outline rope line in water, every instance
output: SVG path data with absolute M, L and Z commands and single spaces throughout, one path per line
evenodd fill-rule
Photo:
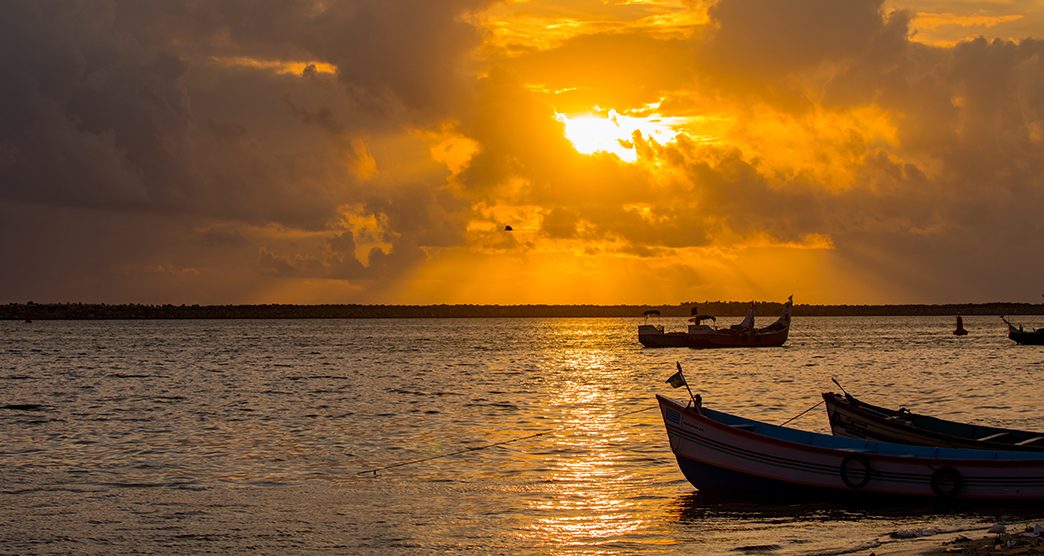
M 522 437 L 486 445 L 467 448 L 449 453 L 408 461 L 357 472 L 356 475 L 372 474 L 376 475 L 378 471 L 424 462 L 456 455 L 463 453 L 480 450 L 520 441 L 544 435 L 554 432 L 549 430 Z
M 818 402 L 818 403 L 808 408 L 802 412 L 795 416 L 780 424 L 781 427 L 800 417 L 812 410 L 821 405 L 825 402 L 825 399 Z
M 376 476 L 378 471 L 415 464 L 448 457 L 474 451 L 482 450 L 507 444 L 521 441 L 549 434 L 556 431 L 554 429 L 532 434 L 525 436 L 485 445 L 467 448 L 448 453 L 402 462 L 357 472 L 355 475 L 358 476 L 369 474 Z M 621 417 L 646 411 L 657 408 L 656 406 L 639 409 L 618 415 Z
M 651 406 L 644 408 L 640 409 L 629 412 L 624 413 L 619 415 L 620 417 L 638 413 L 646 411 L 653 409 L 655 409 L 659 406 Z

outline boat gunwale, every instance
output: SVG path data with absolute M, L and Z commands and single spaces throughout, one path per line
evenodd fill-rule
M 947 448 L 960 449 L 974 449 L 1004 451 L 1019 451 L 1040 452 L 1044 451 L 1044 446 L 1019 446 L 1018 442 L 1037 440 L 1044 438 L 1044 432 L 1033 431 L 959 422 L 911 412 L 906 413 L 868 403 L 848 394 L 839 394 L 832 392 L 823 392 L 823 396 L 830 421 L 831 430 L 835 431 L 838 426 L 847 430 L 843 423 L 835 423 L 834 415 L 837 411 L 848 413 L 874 424 L 879 428 L 896 430 L 900 434 L 905 433 L 927 438 L 933 442 L 947 443 Z M 974 438 L 942 429 L 953 429 L 964 430 L 968 433 L 974 433 Z M 1012 442 L 1000 441 L 992 439 L 1006 434 L 1013 435 Z M 873 440 L 876 439 L 842 434 L 838 436 L 860 439 Z M 882 442 L 903 443 L 893 440 L 876 440 Z

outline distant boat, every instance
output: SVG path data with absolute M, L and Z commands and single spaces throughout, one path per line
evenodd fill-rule
M 953 335 L 960 336 L 968 335 L 968 331 L 963 327 L 963 321 L 961 316 L 957 314 L 956 321 L 956 327 L 954 331 L 953 330 Z
M 715 348 L 760 347 L 781 347 L 788 338 L 793 304 L 791 295 L 784 305 L 782 314 L 773 324 L 759 329 L 754 327 L 754 307 L 752 302 L 743 321 L 739 324 L 728 328 L 717 328 L 701 323 L 707 320 L 716 321 L 715 317 L 708 315 L 696 315 L 689 319 L 690 324 L 686 332 L 665 332 L 662 325 L 641 324 L 638 328 L 638 339 L 643 346 L 652 348 L 673 347 L 684 347 L 700 349 Z
M 701 495 L 719 498 L 861 500 L 932 499 L 970 501 L 1015 501 L 1044 500 L 1044 453 L 955 449 L 859 440 L 787 428 L 709 409 L 698 404 L 691 407 L 657 394 L 659 405 L 671 449 L 683 474 Z
M 833 435 L 853 438 L 953 448 L 1044 452 L 1044 432 L 1026 431 L 955 422 L 913 413 L 904 408 L 894 410 L 869 404 L 859 400 L 847 393 L 843 395 L 831 392 L 823 394 Z
M 1018 328 L 1001 316 L 1002 320 L 1008 325 L 1008 337 L 1012 340 L 1021 345 L 1044 345 L 1044 328 L 1039 328 L 1034 331 L 1024 331 L 1021 323 Z

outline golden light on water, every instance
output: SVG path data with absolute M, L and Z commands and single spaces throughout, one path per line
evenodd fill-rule
M 685 122 L 684 118 L 663 116 L 655 113 L 645 116 L 637 116 L 622 114 L 611 108 L 604 115 L 587 113 L 570 116 L 559 113 L 555 116 L 565 127 L 564 133 L 577 151 L 583 154 L 592 154 L 600 152 L 609 153 L 628 163 L 637 162 L 638 156 L 634 143 L 636 132 L 642 138 L 664 144 L 674 140 L 681 132 L 679 128 Z
M 554 452 L 562 455 L 553 460 L 548 474 L 553 496 L 532 500 L 531 505 L 537 516 L 529 528 L 533 537 L 564 547 L 586 547 L 612 542 L 642 528 L 644 523 L 631 491 L 635 479 L 618 447 L 622 440 L 618 417 L 613 409 L 617 404 L 604 384 L 620 380 L 608 351 L 579 345 L 587 340 L 577 342 L 577 349 L 557 350 L 555 365 L 560 371 L 548 407 L 561 411 L 561 434 L 557 436 Z M 562 336 L 586 335 L 590 334 L 562 323 Z

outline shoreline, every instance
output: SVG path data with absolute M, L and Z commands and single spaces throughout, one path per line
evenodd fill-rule
M 675 305 L 380 305 L 344 304 L 301 305 L 287 304 L 221 305 L 177 305 L 81 303 L 10 303 L 0 306 L 0 320 L 133 320 L 186 319 L 362 319 L 397 318 L 640 318 L 645 311 L 656 311 L 663 317 L 689 317 L 698 309 L 699 313 L 723 317 L 743 317 L 751 302 L 687 302 Z M 1000 316 L 1021 317 L 1044 316 L 1044 304 L 996 302 L 976 304 L 837 305 L 793 305 L 793 317 L 840 316 L 866 317 L 871 316 Z M 784 304 L 775 302 L 754 302 L 756 314 L 767 317 L 779 315 Z
M 917 531 L 909 532 L 898 531 L 880 539 L 878 545 L 866 550 L 857 550 L 850 553 L 867 553 L 879 556 L 939 556 L 952 554 L 971 555 L 1002 554 L 1018 555 L 1035 554 L 1044 554 L 1044 527 L 1040 520 L 1022 520 L 1009 523 L 998 523 L 990 527 L 929 532 L 919 535 Z M 913 535 L 907 539 L 902 537 L 903 533 Z

